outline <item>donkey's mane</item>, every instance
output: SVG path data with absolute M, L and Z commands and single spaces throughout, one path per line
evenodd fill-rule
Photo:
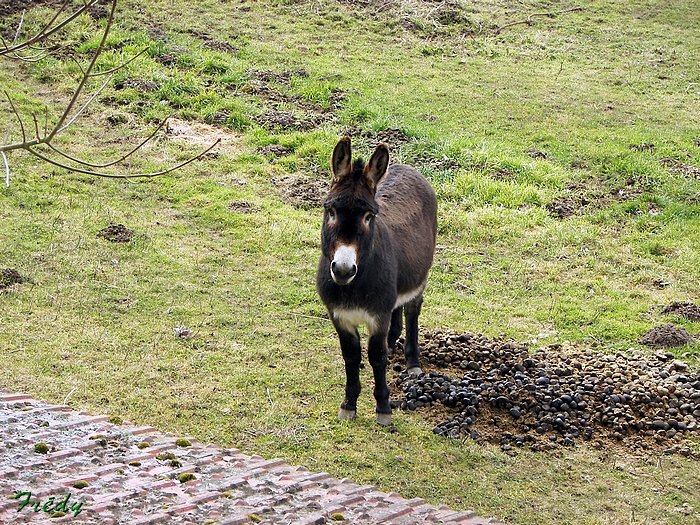
M 352 171 L 353 177 L 356 181 L 363 173 L 363 172 L 365 164 L 364 160 L 362 158 L 358 158 L 354 161 L 353 165 L 353 169 Z
M 378 205 L 374 198 L 373 194 L 363 182 L 365 163 L 363 159 L 358 158 L 353 162 L 352 173 L 337 183 L 337 184 L 325 199 L 323 204 L 325 208 L 336 207 L 342 207 L 354 209 L 368 210 L 374 213 L 378 213 Z

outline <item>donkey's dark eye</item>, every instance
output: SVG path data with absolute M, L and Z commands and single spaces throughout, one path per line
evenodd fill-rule
M 366 212 L 363 218 L 363 222 L 365 226 L 369 227 L 372 222 L 374 218 L 374 214 L 370 212 Z
M 336 213 L 334 209 L 332 208 L 328 208 L 327 210 L 327 214 L 328 220 L 335 221 L 336 217 Z

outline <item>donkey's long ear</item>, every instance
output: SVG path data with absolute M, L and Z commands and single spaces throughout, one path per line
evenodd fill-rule
M 350 137 L 346 136 L 338 142 L 333 151 L 331 164 L 332 174 L 332 184 L 336 183 L 353 172 L 352 171 L 351 154 L 351 141 Z
M 369 161 L 364 168 L 364 174 L 371 189 L 375 190 L 378 183 L 385 174 L 389 163 L 389 153 L 388 148 L 384 143 L 378 145 Z

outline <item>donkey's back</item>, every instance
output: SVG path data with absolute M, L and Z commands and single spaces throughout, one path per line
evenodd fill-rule
M 398 307 L 407 301 L 400 300 L 402 295 L 410 294 L 418 287 L 422 293 L 433 259 L 437 230 L 437 200 L 435 192 L 424 176 L 411 166 L 397 164 L 389 167 L 385 176 L 378 184 L 375 198 L 379 206 L 379 212 L 388 228 L 392 232 L 395 244 L 399 249 L 397 260 L 399 268 L 397 283 Z

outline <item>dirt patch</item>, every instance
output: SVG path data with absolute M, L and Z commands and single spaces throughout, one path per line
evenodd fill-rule
M 643 143 L 637 144 L 633 144 L 629 145 L 629 149 L 633 151 L 652 151 L 656 149 L 656 148 L 655 144 L 642 142 Z
M 38 6 L 59 6 L 63 4 L 63 0 L 0 0 L 0 18 L 8 17 Z
M 279 178 L 273 178 L 272 182 L 278 189 L 279 195 L 283 201 L 297 208 L 314 208 L 322 206 L 323 200 L 328 192 L 330 179 L 319 179 L 301 176 L 292 175 Z
M 541 160 L 550 160 L 550 157 L 546 153 L 536 149 L 530 149 L 526 151 L 528 155 L 529 156 L 534 159 Z
M 119 90 L 132 88 L 142 92 L 151 92 L 156 91 L 160 87 L 157 82 L 133 78 L 128 79 L 115 83 L 114 88 L 115 90 Z
M 0 291 L 6 290 L 6 289 L 15 284 L 19 284 L 27 281 L 27 278 L 21 275 L 17 270 L 13 269 L 2 269 L 0 272 Z
M 228 42 L 214 39 L 205 41 L 202 45 L 205 48 L 210 50 L 224 52 L 232 54 L 236 53 L 240 50 L 235 47 Z
M 606 206 L 613 202 L 629 201 L 644 195 L 645 191 L 634 185 L 634 181 L 628 181 L 625 185 L 617 187 L 611 190 L 607 190 L 596 187 L 596 183 L 588 184 L 572 183 L 567 186 L 568 195 L 545 206 L 552 215 L 560 219 L 565 219 L 582 212 L 590 205 L 594 205 L 598 208 Z M 650 214 L 658 214 L 661 208 L 657 203 L 649 202 L 644 205 L 646 209 L 642 210 Z
M 266 157 L 283 157 L 288 155 L 292 152 L 290 149 L 282 145 L 278 144 L 270 144 L 263 147 L 256 148 L 256 153 L 262 155 Z
M 661 314 L 672 315 L 676 315 L 692 321 L 700 321 L 700 307 L 693 303 L 687 302 L 673 302 L 662 310 Z
M 267 104 L 273 107 L 260 115 L 255 119 L 258 124 L 269 128 L 286 130 L 291 129 L 306 131 L 316 128 L 326 123 L 335 121 L 336 117 L 334 112 L 335 104 L 328 108 L 304 100 L 299 97 L 285 94 L 265 85 L 258 85 L 254 84 L 243 89 L 243 93 L 258 96 Z M 280 110 L 281 106 L 287 108 L 294 105 L 295 111 Z
M 187 121 L 174 118 L 170 118 L 167 122 L 166 127 L 166 134 L 170 137 L 196 146 L 205 148 L 210 146 L 218 140 L 220 141 L 218 145 L 213 151 L 217 152 L 236 153 L 240 151 L 240 137 L 229 130 L 217 127 L 206 123 Z
M 288 130 L 290 129 L 306 131 L 316 128 L 326 123 L 335 121 L 336 117 L 334 111 L 335 106 L 328 108 L 303 100 L 299 97 L 282 93 L 266 85 L 253 84 L 244 88 L 242 92 L 260 97 L 264 103 L 274 108 L 264 112 L 255 119 L 259 125 L 274 129 Z M 280 110 L 281 106 L 287 108 L 292 105 L 295 111 Z
M 700 436 L 700 373 L 691 373 L 687 364 L 662 351 L 649 358 L 640 353 L 606 355 L 594 351 L 556 345 L 530 353 L 526 345 L 516 341 L 473 334 L 437 331 L 425 333 L 421 344 L 423 348 L 421 359 L 425 374 L 414 378 L 402 371 L 405 364 L 401 351 L 391 357 L 392 368 L 400 374 L 391 382 L 395 407 L 419 412 L 436 425 L 433 430 L 437 434 L 453 438 L 469 438 L 499 445 L 506 451 L 516 451 L 517 447 L 528 446 L 538 451 L 571 446 L 586 440 L 595 448 L 676 453 L 700 456 L 697 446 L 686 439 Z
M 383 143 L 387 145 L 392 151 L 411 141 L 411 137 L 400 130 L 395 128 L 388 128 L 380 131 L 366 130 L 360 127 L 354 126 L 346 128 L 341 131 L 342 135 L 350 136 L 353 140 L 353 145 L 359 149 L 363 147 L 366 149 L 374 149 L 378 144 Z
M 659 348 L 669 348 L 681 346 L 692 343 L 694 338 L 683 328 L 677 327 L 672 324 L 664 324 L 653 328 L 641 339 L 640 343 L 647 346 Z
M 255 213 L 259 211 L 254 205 L 249 202 L 245 200 L 236 200 L 238 201 L 233 201 L 228 204 L 227 208 L 234 213 L 240 214 L 244 214 Z
M 288 130 L 292 129 L 306 131 L 319 127 L 325 124 L 336 120 L 335 111 L 343 101 L 346 93 L 342 90 L 334 90 L 330 94 L 328 107 L 314 102 L 309 101 L 300 96 L 281 92 L 278 86 L 269 84 L 281 84 L 290 87 L 292 77 L 305 78 L 310 74 L 305 70 L 286 70 L 279 73 L 273 71 L 250 69 L 246 73 L 250 80 L 248 84 L 241 89 L 242 93 L 259 97 L 269 108 L 255 119 L 259 125 L 273 129 Z
M 415 166 L 421 172 L 428 170 L 433 171 L 449 171 L 458 169 L 461 167 L 458 161 L 449 157 L 443 155 L 439 157 L 415 157 L 409 160 L 409 163 Z
M 255 118 L 255 120 L 259 125 L 275 129 L 287 130 L 292 129 L 296 130 L 307 131 L 315 127 L 315 123 L 313 121 L 303 120 L 292 113 L 285 111 L 270 110 Z
M 308 78 L 309 74 L 305 69 L 294 70 L 285 70 L 279 73 L 269 70 L 262 70 L 250 69 L 246 71 L 246 75 L 251 78 L 265 83 L 276 82 L 289 85 L 292 77 L 295 76 L 301 78 Z
M 111 242 L 122 243 L 126 243 L 131 241 L 135 234 L 134 231 L 127 228 L 122 224 L 118 224 L 116 225 L 111 225 L 99 231 L 96 237 L 100 237 Z
M 546 208 L 550 214 L 560 219 L 565 219 L 576 214 L 581 207 L 586 205 L 588 203 L 580 198 L 576 198 L 568 197 L 546 205 Z
M 694 165 L 688 164 L 683 163 L 675 159 L 669 158 L 661 159 L 661 164 L 669 168 L 671 172 L 689 178 L 700 179 L 700 167 Z

